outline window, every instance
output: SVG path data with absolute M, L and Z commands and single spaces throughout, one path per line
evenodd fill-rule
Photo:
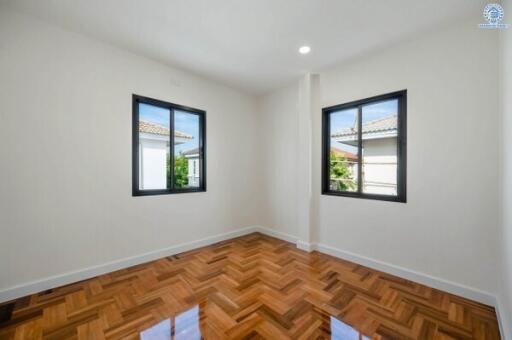
M 322 194 L 402 202 L 406 202 L 406 90 L 401 91 L 335 106 L 323 109 L 323 141 Z
M 133 176 L 132 191 L 134 196 L 194 192 L 206 191 L 205 140 L 205 111 L 195 109 L 144 97 L 133 95 L 133 133 L 132 158 Z

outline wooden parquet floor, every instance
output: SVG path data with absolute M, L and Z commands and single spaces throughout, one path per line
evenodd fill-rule
M 192 251 L 114 272 L 87 280 L 22 298 L 0 305 L 0 339 L 200 339 L 368 339 L 499 339 L 497 319 L 493 308 L 349 262 L 334 258 L 317 252 L 307 253 L 299 250 L 292 244 L 256 233 Z

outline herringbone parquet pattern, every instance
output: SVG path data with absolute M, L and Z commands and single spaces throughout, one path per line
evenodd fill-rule
M 19 299 L 0 306 L 0 339 L 167 339 L 195 339 L 201 337 L 208 339 L 369 339 L 499 339 L 496 316 L 493 308 L 316 252 L 310 254 L 296 249 L 294 245 L 259 234 L 252 234 L 204 248 L 104 275 L 88 280 Z

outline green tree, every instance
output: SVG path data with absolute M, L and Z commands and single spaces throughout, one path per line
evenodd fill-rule
M 180 155 L 175 157 L 174 168 L 174 182 L 176 188 L 185 188 L 188 184 L 188 160 L 184 156 Z M 170 188 L 170 157 L 167 157 L 167 187 Z
M 334 153 L 336 152 L 331 151 L 329 161 L 329 171 L 330 175 L 331 183 L 335 190 L 344 191 L 350 190 L 354 190 L 355 186 L 351 172 L 347 166 L 346 160 L 347 160 L 344 156 Z

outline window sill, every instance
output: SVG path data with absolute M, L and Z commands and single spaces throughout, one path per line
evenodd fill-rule
M 393 196 L 373 194 L 365 194 L 350 192 L 325 191 L 322 191 L 322 195 L 334 196 L 338 196 L 354 198 L 374 200 L 378 200 L 385 201 L 401 203 L 407 203 L 406 198 L 397 196 Z
M 197 193 L 206 192 L 206 189 L 200 188 L 196 188 L 198 189 L 187 189 L 165 190 L 141 190 L 133 191 L 132 194 L 133 197 L 144 196 L 167 195 L 179 194 L 188 193 Z

